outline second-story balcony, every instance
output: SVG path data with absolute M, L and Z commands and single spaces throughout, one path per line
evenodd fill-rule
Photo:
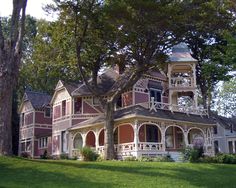
M 181 88 L 190 87 L 194 87 L 194 78 L 192 77 L 171 77 L 170 83 L 170 87 Z
M 166 103 L 158 102 L 154 101 L 154 98 L 151 98 L 149 105 L 150 110 L 155 110 L 153 111 L 162 110 L 170 110 L 172 112 L 180 112 L 188 114 L 192 114 L 204 116 L 204 115 L 208 116 L 208 110 L 203 108 L 203 107 L 186 106 L 182 105 L 178 105 Z

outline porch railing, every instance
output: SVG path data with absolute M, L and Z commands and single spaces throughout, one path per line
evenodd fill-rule
M 194 78 L 192 77 L 172 77 L 170 81 L 171 83 L 171 87 L 181 87 L 179 88 L 188 87 L 193 87 L 194 85 Z
M 138 150 L 145 151 L 163 151 L 163 144 L 161 143 L 145 142 L 139 142 L 138 146 Z
M 134 142 L 132 142 L 128 143 L 118 144 L 114 145 L 116 153 L 117 152 L 122 152 L 133 151 L 135 149 L 135 145 Z
M 166 110 L 170 110 L 172 112 L 180 112 L 188 114 L 203 115 L 204 115 L 208 116 L 208 110 L 206 109 L 200 108 L 202 107 L 196 107 L 190 106 L 192 107 L 184 106 L 176 105 L 167 103 L 163 103 L 154 101 L 154 98 L 151 98 L 150 104 L 149 106 L 150 110 L 158 111 L 157 110 L 157 109 Z

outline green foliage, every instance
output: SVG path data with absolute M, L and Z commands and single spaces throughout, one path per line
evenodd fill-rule
M 80 151 L 81 154 L 84 161 L 96 161 L 99 155 L 89 147 L 83 147 Z
M 49 159 L 50 157 L 49 158 L 47 150 L 44 150 L 44 153 L 41 155 L 40 156 L 41 159 Z
M 166 155 L 154 157 L 142 157 L 138 158 L 138 161 L 143 162 L 174 162 L 174 161 L 169 154 Z
M 236 164 L 236 155 L 234 154 L 219 154 L 217 155 L 212 157 L 208 156 L 206 156 L 200 159 L 200 162 L 211 163 L 219 163 L 232 164 Z
M 224 82 L 220 91 L 219 92 L 217 106 L 217 111 L 221 114 L 225 116 L 235 116 L 236 114 L 236 78 L 232 78 L 230 81 L 226 82 Z
M 199 162 L 199 160 L 202 156 L 203 158 L 203 152 L 204 154 L 203 147 L 197 148 L 198 147 L 191 148 L 193 147 L 188 147 L 186 148 L 182 151 L 183 156 L 183 160 L 185 161 L 194 162 Z
M 129 157 L 124 157 L 124 161 L 137 161 L 136 157 L 132 156 L 127 156 Z
M 69 159 L 68 156 L 68 154 L 63 153 L 61 154 L 60 155 L 60 159 L 64 160 L 65 159 Z
M 21 157 L 26 158 L 31 158 L 29 153 L 27 152 L 22 152 L 21 155 Z

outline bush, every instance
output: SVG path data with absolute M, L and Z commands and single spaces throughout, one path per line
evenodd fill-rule
M 64 160 L 62 159 L 68 159 L 68 155 L 64 153 L 63 153 L 61 154 L 60 155 L 60 159 Z
M 166 155 L 162 156 L 159 156 L 153 159 L 154 162 L 174 162 L 174 161 L 171 157 L 170 155 Z
M 132 156 L 127 156 L 129 157 L 124 157 L 124 161 L 137 161 L 136 157 Z
M 22 152 L 21 155 L 21 157 L 26 158 L 30 158 L 30 154 L 27 152 Z
M 81 154 L 84 161 L 96 161 L 99 155 L 95 152 L 89 147 L 83 147 L 80 151 Z
M 236 155 L 234 154 L 218 154 L 218 155 L 210 157 L 211 156 L 206 156 L 202 158 L 201 157 L 201 162 L 212 163 L 219 163 L 232 164 L 236 164 Z
M 203 147 L 201 147 L 196 148 L 196 147 L 194 148 L 188 147 L 184 149 L 182 153 L 183 153 L 183 160 L 186 161 L 194 162 L 198 162 L 201 160 L 199 159 L 203 157 L 204 150 L 203 152 Z
M 44 155 L 40 155 L 40 158 L 43 159 L 48 159 L 49 157 L 46 149 L 43 154 Z

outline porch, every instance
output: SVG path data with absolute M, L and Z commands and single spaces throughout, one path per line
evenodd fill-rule
M 178 125 L 165 125 L 163 122 L 161 126 L 157 123 L 153 122 L 140 122 L 136 120 L 132 123 L 128 123 L 117 125 L 114 130 L 114 147 L 117 158 L 121 159 L 127 156 L 141 157 L 143 156 L 154 157 L 160 155 L 164 155 L 168 153 L 172 155 L 176 155 L 177 154 L 186 147 L 203 147 L 205 154 L 209 155 L 213 155 L 212 144 L 212 135 L 210 127 L 206 128 L 202 128 L 193 126 L 189 127 Z M 82 130 L 74 132 L 72 137 L 73 147 L 71 150 L 70 155 L 71 157 L 79 155 L 79 148 L 86 146 L 90 147 L 97 151 L 100 155 L 104 154 L 104 128 L 91 128 L 91 130 L 87 130 L 86 132 Z

